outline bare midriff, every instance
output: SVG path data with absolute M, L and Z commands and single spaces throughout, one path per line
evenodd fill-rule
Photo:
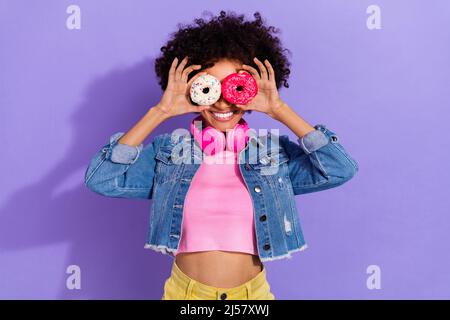
M 263 266 L 259 256 L 241 252 L 221 251 L 216 250 L 208 251 L 179 253 L 175 258 L 175 262 L 179 269 L 191 278 L 206 285 L 223 288 L 230 288 L 239 286 L 253 278 L 261 272 Z

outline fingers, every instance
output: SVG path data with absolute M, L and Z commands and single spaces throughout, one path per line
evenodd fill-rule
M 175 57 L 171 65 L 169 72 L 168 82 L 168 86 L 171 86 L 173 82 L 175 79 L 175 74 L 176 66 L 178 62 L 178 58 L 176 57 Z
M 178 66 L 175 72 L 175 80 L 177 80 L 177 81 L 181 79 L 181 75 L 184 68 L 187 63 L 188 57 L 186 56 L 181 62 Z
M 174 85 L 173 84 L 174 82 L 179 81 L 186 82 L 190 73 L 195 70 L 201 69 L 201 65 L 192 65 L 184 69 L 187 63 L 188 59 L 187 55 L 177 67 L 178 62 L 178 58 L 176 56 L 172 62 L 169 72 L 168 80 L 168 84 L 167 87 L 169 88 Z M 192 81 L 200 75 L 205 73 L 201 73 L 201 74 L 194 76 L 188 84 L 189 86 L 192 82 Z
M 196 79 L 200 76 L 208 73 L 205 71 L 203 71 L 198 73 L 194 76 L 193 76 L 187 84 L 188 88 L 190 88 L 190 87 L 195 79 Z
M 183 71 L 182 76 L 181 78 L 182 82 L 186 82 L 188 78 L 188 75 L 193 71 L 201 68 L 201 65 L 191 65 Z
M 269 80 L 268 75 L 267 69 L 266 68 L 262 63 L 260 60 L 255 57 L 254 60 L 254 61 L 258 66 L 260 70 L 261 74 L 261 79 L 264 80 Z
M 275 73 L 273 68 L 269 61 L 267 59 L 264 61 L 266 66 L 268 70 L 269 76 L 269 80 L 275 84 L 276 86 L 275 77 Z
M 258 80 L 261 79 L 261 78 L 257 70 L 254 68 L 248 65 L 244 64 L 243 63 L 242 68 L 250 73 L 254 78 Z

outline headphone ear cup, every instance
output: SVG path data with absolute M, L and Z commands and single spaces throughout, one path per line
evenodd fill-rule
M 226 146 L 228 150 L 234 152 L 238 152 L 244 148 L 245 148 L 247 141 L 248 140 L 246 136 L 247 134 L 245 125 L 240 123 L 237 123 L 233 130 L 229 130 L 226 135 L 226 140 L 227 146 Z
M 215 127 L 208 126 L 208 127 L 204 129 L 203 142 L 204 143 L 203 148 L 205 153 L 209 155 L 213 155 L 225 149 L 226 145 L 225 136 L 222 132 L 214 128 Z
M 220 151 L 225 149 L 226 143 L 224 134 L 220 131 L 211 126 L 207 126 L 204 128 L 200 128 L 196 126 L 199 125 L 204 124 L 204 122 L 201 122 L 202 117 L 198 115 L 198 117 L 194 119 L 191 123 L 191 131 L 195 139 L 201 147 L 203 152 L 208 155 L 213 155 Z
M 225 136 L 226 134 L 226 146 L 227 150 L 232 151 L 236 150 L 235 149 L 235 144 L 234 131 L 236 130 L 227 130 Z

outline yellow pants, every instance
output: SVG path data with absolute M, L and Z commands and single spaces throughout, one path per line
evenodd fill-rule
M 252 279 L 236 287 L 228 288 L 213 287 L 199 282 L 191 278 L 180 270 L 174 261 L 170 277 L 165 282 L 162 300 L 275 300 L 275 296 L 270 291 L 270 286 L 266 278 L 266 271 L 264 265 L 261 272 Z

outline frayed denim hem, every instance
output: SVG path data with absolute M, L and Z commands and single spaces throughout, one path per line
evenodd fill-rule
M 173 258 L 175 258 L 176 253 L 178 249 L 168 248 L 167 246 L 161 245 L 157 245 L 146 243 L 144 246 L 145 249 L 151 249 L 157 252 L 160 252 Z M 295 252 L 302 251 L 308 248 L 307 244 L 305 244 L 299 248 L 288 251 L 288 253 L 283 255 L 274 257 L 260 258 L 261 262 L 271 261 L 276 260 L 287 258 L 289 259 L 293 257 L 292 256 L 291 254 Z
M 175 258 L 175 257 L 177 250 L 175 249 L 173 249 L 163 245 L 157 245 L 146 243 L 144 246 L 145 249 L 149 249 L 153 250 L 157 252 L 160 252 L 173 258 Z

